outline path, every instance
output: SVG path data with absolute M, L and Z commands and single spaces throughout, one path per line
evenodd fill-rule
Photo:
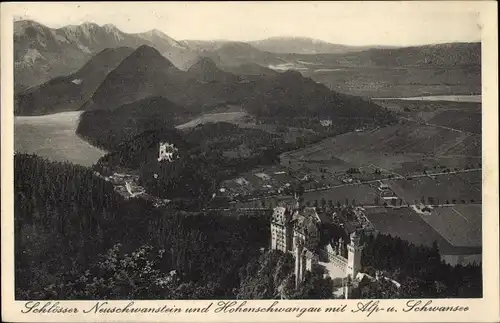
M 431 176 L 446 175 L 464 173 L 477 171 L 481 171 L 483 168 L 475 168 L 473 169 L 467 169 L 455 171 L 443 172 L 420 174 L 409 175 L 405 177 L 398 175 L 402 177 L 389 177 L 378 179 L 366 181 L 362 181 L 358 183 L 349 183 L 323 187 L 304 190 L 305 193 L 321 191 L 326 191 L 332 189 L 350 186 L 362 185 L 376 183 L 380 181 L 391 180 L 398 180 L 405 179 L 409 177 L 414 178 L 427 177 Z M 231 201 L 230 204 L 250 202 L 262 200 L 269 198 L 281 197 L 285 199 L 287 198 L 291 198 L 294 196 L 290 195 L 272 194 L 271 195 L 261 196 L 248 199 L 241 201 Z
M 480 134 L 457 129 L 445 126 L 433 124 L 426 122 L 420 121 L 413 119 L 405 117 L 400 116 L 400 118 L 405 120 L 421 124 L 433 127 L 449 130 L 462 133 L 474 135 L 480 135 Z

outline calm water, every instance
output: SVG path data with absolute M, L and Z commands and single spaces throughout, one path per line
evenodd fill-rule
M 15 152 L 33 153 L 54 161 L 67 161 L 85 166 L 91 166 L 106 152 L 91 145 L 76 135 L 75 131 L 77 127 L 81 111 L 76 112 L 67 112 L 41 116 L 18 116 L 14 117 L 14 148 Z
M 372 98 L 372 100 L 401 100 L 422 101 L 441 101 L 460 102 L 464 102 L 481 103 L 481 95 L 437 95 L 435 96 L 425 96 L 417 97 L 395 98 Z

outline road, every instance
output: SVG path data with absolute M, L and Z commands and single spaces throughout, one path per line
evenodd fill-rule
M 203 211 L 233 211 L 237 210 L 242 211 L 270 211 L 274 209 L 272 208 L 205 208 L 207 209 L 203 209 Z M 409 206 L 405 204 L 403 205 L 394 207 L 394 206 L 387 205 L 389 206 L 375 205 L 362 205 L 361 207 L 365 209 L 383 208 L 396 209 L 412 207 L 416 206 L 414 205 L 416 204 L 410 204 Z M 457 205 L 462 205 L 460 204 L 435 204 L 433 205 L 428 205 L 434 207 L 432 208 L 445 207 L 453 207 Z M 458 213 L 454 208 L 453 210 Z M 459 214 L 459 215 L 463 217 L 463 215 Z
M 348 183 L 311 189 L 304 190 L 305 193 L 313 192 L 322 191 L 349 186 L 363 185 L 377 183 L 380 181 L 391 180 L 400 180 L 408 178 L 408 177 L 415 178 L 444 175 L 457 174 L 477 171 L 481 171 L 483 168 L 476 168 L 472 169 L 466 169 L 462 170 L 445 172 L 441 172 L 422 174 L 415 174 L 406 176 L 398 175 L 398 177 L 389 177 L 366 181 L 362 181 L 358 183 Z M 281 197 L 285 199 L 287 198 L 291 198 L 294 196 L 290 195 L 273 194 L 271 195 L 261 196 L 249 199 L 242 201 L 231 201 L 232 204 L 239 203 L 251 202 L 256 201 L 263 200 L 268 198 Z
M 416 120 L 410 118 L 404 117 L 401 116 L 400 118 L 405 120 L 421 124 L 433 127 L 449 130 L 462 133 L 475 135 L 479 135 L 481 134 L 465 131 L 454 128 L 438 125 L 425 122 Z

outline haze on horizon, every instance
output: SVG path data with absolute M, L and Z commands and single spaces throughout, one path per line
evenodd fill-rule
M 374 45 L 405 46 L 454 42 L 475 42 L 481 39 L 480 3 L 460 1 L 454 2 L 273 2 L 223 2 L 119 3 L 26 3 L 6 3 L 17 19 L 31 19 L 53 28 L 92 22 L 100 25 L 112 24 L 124 32 L 135 33 L 157 29 L 177 40 L 224 40 L 247 41 L 286 36 L 314 38 L 332 43 L 357 46 Z

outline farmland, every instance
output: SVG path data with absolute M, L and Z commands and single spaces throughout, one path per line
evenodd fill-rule
M 469 261 L 479 260 L 477 256 L 481 253 L 481 218 L 480 211 L 481 207 L 477 205 L 468 205 L 466 206 L 460 206 L 437 208 L 433 210 L 431 215 L 427 216 L 419 215 L 410 208 L 392 209 L 394 208 L 372 208 L 366 209 L 366 216 L 379 232 L 399 237 L 414 244 L 430 246 L 436 241 L 443 257 L 447 261 L 453 263 L 465 263 Z M 463 207 L 468 208 L 474 208 L 473 212 L 467 214 L 475 214 L 475 216 L 469 215 L 470 221 L 464 224 L 464 219 L 454 213 L 453 209 L 459 209 L 463 211 Z
M 411 119 L 421 122 L 455 129 L 476 134 L 481 134 L 481 125 L 482 118 L 481 103 L 473 102 L 459 102 L 408 100 L 376 100 L 377 103 L 402 116 Z
M 475 175 L 470 175 L 470 173 L 465 174 L 455 174 L 424 177 L 416 177 L 410 180 L 401 179 L 387 180 L 386 182 L 393 191 L 401 198 L 411 204 L 417 201 L 431 204 L 468 203 L 477 203 L 481 201 L 481 187 L 476 184 L 470 185 L 471 181 L 475 181 L 472 176 L 480 176 L 481 171 L 474 171 Z
M 481 92 L 481 74 L 480 69 L 474 68 L 467 70 L 463 68 L 442 68 L 436 69 L 414 68 L 349 67 L 341 66 L 337 64 L 330 64 L 323 66 L 315 66 L 316 70 L 304 73 L 316 81 L 324 84 L 334 90 L 345 93 L 367 97 L 385 97 L 458 94 L 476 94 Z
M 482 224 L 481 205 L 455 205 L 450 207 L 434 208 L 430 215 L 418 215 L 452 245 L 458 247 L 480 247 L 482 243 Z
M 461 168 L 471 163 L 480 164 L 480 159 L 481 153 L 480 136 L 417 123 L 409 121 L 402 121 L 399 124 L 383 128 L 359 132 L 352 132 L 326 139 L 317 144 L 282 155 L 282 164 L 291 165 L 300 163 L 313 162 L 323 167 L 334 167 L 336 171 L 344 168 L 366 166 L 373 164 L 384 169 L 394 170 L 405 173 L 414 171 L 412 164 L 416 162 L 424 168 L 428 164 L 432 167 L 437 163 L 450 167 L 454 166 Z M 405 165 L 410 165 L 410 169 L 406 170 Z M 453 154 L 452 160 L 446 157 Z

